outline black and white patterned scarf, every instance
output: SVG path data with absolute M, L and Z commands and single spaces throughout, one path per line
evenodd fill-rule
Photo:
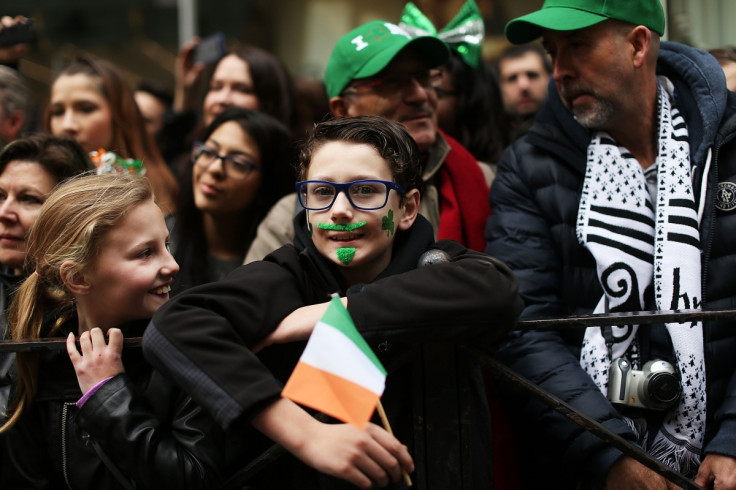
M 641 165 L 631 154 L 603 132 L 595 134 L 588 147 L 587 167 L 577 221 L 578 240 L 590 251 L 596 260 L 598 278 L 605 292 L 594 313 L 644 310 L 644 291 L 653 284 L 657 310 L 699 309 L 701 297 L 701 265 L 698 214 L 693 195 L 687 127 L 677 108 L 673 107 L 666 89 L 659 85 L 659 129 L 656 207 L 652 204 Z M 664 421 L 647 452 L 672 468 L 688 475 L 694 475 L 699 465 L 705 425 L 706 390 L 702 323 L 666 324 L 672 341 L 681 380 L 682 394 L 679 405 L 666 414 Z M 635 359 L 637 325 L 613 327 L 613 342 L 611 356 L 599 327 L 586 329 L 580 363 L 603 392 L 607 393 L 609 368 L 612 360 L 628 354 Z M 641 434 L 640 444 L 646 446 L 647 434 Z

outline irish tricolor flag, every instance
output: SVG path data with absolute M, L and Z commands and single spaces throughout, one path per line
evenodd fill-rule
M 338 297 L 334 296 L 325 313 L 315 327 L 299 361 L 283 390 L 281 395 L 298 403 L 312 408 L 362 429 L 370 419 L 384 390 L 385 384 L 386 372 L 378 359 L 357 330 L 349 314 Z

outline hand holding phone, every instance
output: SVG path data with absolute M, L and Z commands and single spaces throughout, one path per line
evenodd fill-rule
M 7 26 L 5 22 L 0 27 L 0 47 L 6 47 L 21 44 L 28 44 L 34 42 L 37 38 L 35 27 L 32 19 L 18 17 L 10 21 L 11 25 Z

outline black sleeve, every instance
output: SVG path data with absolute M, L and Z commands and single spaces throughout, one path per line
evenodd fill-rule
M 90 435 L 124 475 L 132 480 L 138 488 L 180 488 L 203 489 L 216 488 L 220 483 L 223 462 L 224 434 L 211 418 L 188 397 L 154 373 L 159 382 L 154 384 L 157 399 L 154 403 L 167 406 L 163 421 L 153 413 L 149 405 L 126 374 L 117 375 L 102 386 L 87 400 L 77 415 L 80 427 Z
M 143 340 L 144 355 L 151 364 L 170 377 L 210 413 L 223 428 L 227 428 L 239 417 L 251 418 L 268 405 L 279 398 L 282 385 L 250 349 L 253 344 L 267 336 L 291 312 L 304 305 L 297 280 L 284 266 L 270 262 L 255 262 L 237 269 L 221 281 L 192 288 L 176 296 L 159 309 L 146 330 Z
M 535 318 L 559 314 L 563 311 L 559 294 L 560 276 L 560 258 L 556 253 L 556 249 L 548 222 L 542 211 L 519 161 L 515 145 L 507 149 L 504 153 L 489 196 L 492 212 L 486 226 L 487 253 L 504 261 L 514 272 L 519 284 L 519 292 L 526 303 L 522 318 Z
M 432 246 L 446 253 L 451 261 L 424 266 L 365 285 L 357 292 L 348 292 L 348 309 L 358 329 L 368 338 L 385 338 L 416 342 L 449 339 L 466 339 L 483 334 L 485 340 L 491 341 L 499 337 L 513 327 L 522 308 L 523 304 L 518 294 L 516 281 L 510 269 L 500 261 L 485 254 L 470 250 L 452 240 L 443 240 Z
M 536 189 L 530 182 L 534 177 L 525 172 L 533 167 L 529 162 L 541 157 L 522 139 L 504 152 L 490 195 L 493 212 L 486 226 L 487 252 L 501 259 L 513 270 L 519 281 L 519 291 L 526 304 L 522 318 L 552 317 L 566 313 L 561 296 L 561 262 L 546 211 L 541 209 Z M 616 433 L 632 440 L 633 434 L 614 408 L 590 378 L 558 332 L 514 331 L 500 342 L 497 357 L 514 371 Z M 525 436 L 519 443 L 521 448 L 546 454 L 555 461 L 554 466 L 565 474 L 602 483 L 611 465 L 621 456 L 620 452 L 547 406 L 522 394 L 511 398 L 512 411 L 522 413 Z M 572 188 L 565 187 L 557 192 L 573 192 Z M 577 197 L 565 196 L 571 202 L 577 202 Z M 545 161 L 538 163 L 549 165 L 555 162 Z

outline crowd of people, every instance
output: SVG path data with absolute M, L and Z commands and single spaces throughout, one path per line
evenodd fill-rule
M 733 49 L 705 51 L 662 39 L 666 19 L 660 1 L 553 0 L 505 25 L 509 46 L 492 62 L 482 59 L 483 19 L 475 1 L 468 0 L 447 26 L 439 29 L 410 1 L 398 21 L 371 20 L 347 32 L 335 43 L 322 81 L 296 79 L 276 56 L 252 45 L 227 51 L 209 67 L 195 60 L 199 38 L 181 47 L 172 88 L 148 80 L 132 88 L 113 61 L 80 55 L 56 74 L 39 118 L 17 64 L 27 45 L 0 48 L 0 316 L 4 343 L 19 348 L 0 352 L 0 488 L 407 488 L 412 474 L 420 488 L 437 486 L 426 477 L 444 447 L 462 450 L 441 458 L 465 489 L 679 489 L 666 477 L 470 360 L 461 347 L 469 343 L 702 488 L 736 489 L 736 332 L 728 319 L 527 331 L 513 330 L 518 320 L 592 314 L 732 308 L 736 301 L 736 95 L 731 84 Z M 336 296 L 388 373 L 382 405 L 393 430 L 377 415 L 363 428 L 333 419 L 280 395 L 311 334 Z M 243 480 L 243 471 L 275 443 L 286 452 Z M 430 376 L 441 370 L 453 371 L 456 397 L 446 398 Z M 455 420 L 429 417 L 437 403 L 457 409 Z M 25 343 L 55 340 L 66 349 L 27 350 Z M 2 17 L 1 30 L 25 19 Z M 125 338 L 140 338 L 142 346 L 126 344 Z

